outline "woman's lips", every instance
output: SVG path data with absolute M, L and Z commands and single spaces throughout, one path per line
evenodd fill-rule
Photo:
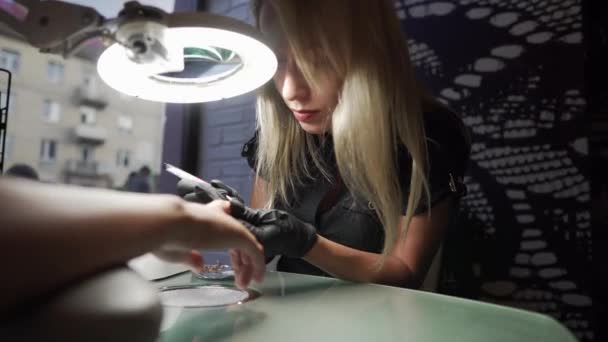
M 319 111 L 300 111 L 292 110 L 293 114 L 297 121 L 304 122 L 312 120 Z

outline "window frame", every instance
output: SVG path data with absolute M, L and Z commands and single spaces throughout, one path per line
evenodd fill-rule
M 131 158 L 132 154 L 130 150 L 126 149 L 118 149 L 116 153 L 116 166 L 120 168 L 126 168 L 124 169 L 131 167 Z
M 79 105 L 79 110 L 80 124 L 91 126 L 92 126 L 96 125 L 97 121 L 97 117 L 98 111 L 94 108 L 89 106 L 81 105 L 80 107 Z
M 46 98 L 48 99 L 44 99 L 43 103 L 42 118 L 48 123 L 59 123 L 61 120 L 61 104 L 54 100 Z
M 58 142 L 56 139 L 46 138 L 41 139 L 39 160 L 43 163 L 53 163 L 57 161 L 58 157 Z
M 0 67 L 9 70 L 13 74 L 19 73 L 21 66 L 21 61 L 22 55 L 20 51 L 9 48 L 0 48 Z M 5 56 L 8 55 L 6 54 L 16 56 L 16 58 L 12 59 L 13 64 L 17 65 L 13 68 L 14 65 L 9 67 Z
M 58 83 L 62 82 L 65 78 L 65 64 L 55 60 L 52 59 L 47 62 L 47 80 L 52 83 Z M 60 72 L 58 71 L 61 70 Z

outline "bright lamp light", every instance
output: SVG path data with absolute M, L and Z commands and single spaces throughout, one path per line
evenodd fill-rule
M 120 92 L 146 100 L 175 103 L 191 103 L 215 101 L 236 96 L 252 91 L 261 86 L 271 79 L 277 68 L 277 59 L 271 49 L 263 43 L 259 33 L 250 26 L 234 19 L 198 12 L 200 13 L 178 13 L 169 15 L 167 28 L 163 29 L 163 41 L 170 57 L 165 65 L 144 65 L 129 58 L 127 49 L 122 45 L 115 43 L 105 50 L 98 60 L 97 69 L 100 76 L 109 86 Z

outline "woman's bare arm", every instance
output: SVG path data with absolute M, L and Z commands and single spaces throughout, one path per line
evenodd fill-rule
M 420 287 L 446 232 L 452 201 L 448 199 L 441 202 L 432 208 L 430 217 L 425 213 L 415 216 L 412 220 L 405 239 L 401 238 L 394 250 L 385 259 L 382 267 L 378 268 L 378 263 L 381 259 L 381 255 L 362 251 L 339 244 L 319 236 L 318 241 L 304 259 L 330 274 L 342 279 L 361 282 L 368 282 L 415 288 Z
M 266 204 L 267 200 L 266 187 L 266 181 L 258 176 L 255 176 L 250 199 L 250 208 L 263 208 Z

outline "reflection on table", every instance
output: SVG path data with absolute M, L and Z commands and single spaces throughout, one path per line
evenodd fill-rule
M 547 341 L 558 342 L 575 342 L 573 335 L 555 320 L 547 316 L 516 309 L 425 292 L 371 284 L 355 284 L 335 279 L 269 271 L 263 284 L 253 284 L 250 288 L 262 294 L 259 298 L 237 305 L 208 308 L 164 307 L 164 316 L 161 328 L 161 341 L 300 341 L 317 340 L 340 341 L 435 341 L 500 342 L 504 341 L 533 342 Z M 232 286 L 231 282 L 206 282 L 187 273 L 156 283 L 157 287 L 176 286 L 192 284 L 203 285 L 217 284 Z

